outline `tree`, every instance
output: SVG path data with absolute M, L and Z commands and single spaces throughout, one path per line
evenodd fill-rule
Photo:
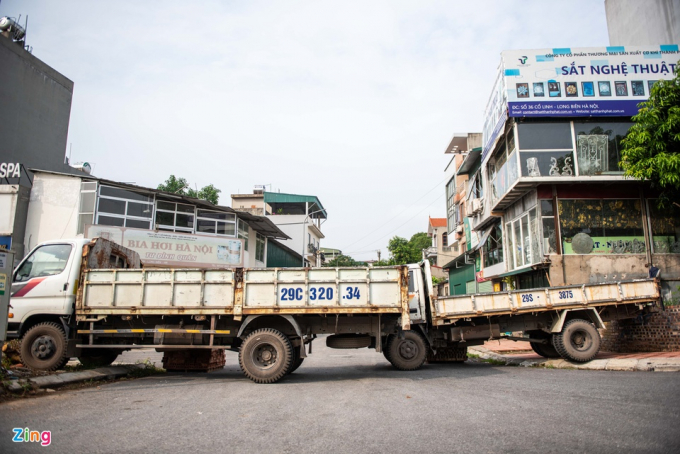
M 407 240 L 401 237 L 395 236 L 388 243 L 387 247 L 391 255 L 390 260 L 391 264 L 404 264 L 411 263 L 410 259 L 411 257 L 411 250 L 409 244 Z
M 635 123 L 622 143 L 621 164 L 626 176 L 651 181 L 653 187 L 661 191 L 659 206 L 666 206 L 672 203 L 676 205 L 680 191 L 680 64 L 675 67 L 675 77 L 671 80 L 659 80 L 653 85 L 648 101 L 639 104 L 639 113 L 632 118 Z
M 160 190 L 172 193 L 205 200 L 217 206 L 219 199 L 219 195 L 222 191 L 211 184 L 202 188 L 198 191 L 190 187 L 185 178 L 178 178 L 171 174 L 170 177 L 163 183 L 158 185 L 157 189 Z
M 431 246 L 431 240 L 425 232 L 420 232 L 413 235 L 409 241 L 401 237 L 395 236 L 388 243 L 388 249 L 391 256 L 389 262 L 394 265 L 413 263 L 419 262 L 422 258 L 422 250 L 430 246 Z

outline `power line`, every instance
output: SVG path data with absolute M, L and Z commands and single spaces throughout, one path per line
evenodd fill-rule
M 385 237 L 391 234 L 399 229 L 408 223 L 416 217 L 426 210 L 436 202 L 440 201 L 438 200 L 445 194 L 442 194 L 439 196 L 432 202 L 420 211 L 406 221 L 405 222 L 386 234 L 372 242 L 372 243 L 367 244 L 366 247 L 367 247 L 381 240 Z M 356 252 L 352 252 L 345 254 L 348 255 Z
M 393 220 L 400 216 L 419 201 L 436 189 L 441 187 L 441 185 L 447 180 L 444 179 L 431 189 L 396 215 L 394 216 L 384 223 L 358 240 L 348 245 L 343 248 L 344 249 L 348 248 L 360 242 L 388 224 Z

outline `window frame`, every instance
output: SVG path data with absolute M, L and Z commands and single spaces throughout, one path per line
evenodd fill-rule
M 154 225 L 155 213 L 155 194 L 148 195 L 142 192 L 138 192 L 113 186 L 98 184 L 96 194 L 97 192 L 95 223 L 97 225 L 112 225 L 110 224 L 102 224 L 99 220 L 103 217 L 121 219 L 122 225 L 117 227 L 144 229 L 143 227 L 133 226 L 128 226 L 128 220 L 139 222 L 148 222 L 148 226 L 145 230 L 151 230 Z M 124 214 L 102 211 L 100 207 L 102 200 L 110 200 L 120 202 L 125 202 Z M 129 192 L 146 198 L 147 202 L 139 200 L 129 199 L 102 194 L 102 189 L 107 189 L 109 188 Z M 128 212 L 129 203 L 134 203 L 142 205 L 147 205 L 150 210 L 150 216 L 146 217 L 136 216 L 127 214 Z

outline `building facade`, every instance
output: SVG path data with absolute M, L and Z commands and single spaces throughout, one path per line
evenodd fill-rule
M 424 259 L 429 260 L 431 265 L 432 274 L 439 279 L 449 278 L 442 267 L 451 259 L 451 247 L 449 246 L 447 222 L 446 218 L 430 218 L 428 220 L 428 228 L 427 233 L 432 241 L 432 245 L 423 251 Z
M 680 43 L 680 3 L 676 0 L 605 0 L 605 9 L 610 46 L 654 45 L 658 43 L 665 44 Z
M 321 266 L 323 262 L 320 250 L 320 241 L 325 237 L 321 231 L 321 225 L 327 218 L 327 212 L 316 196 L 270 192 L 265 191 L 260 187 L 256 187 L 252 194 L 232 194 L 232 207 L 236 210 L 240 211 L 244 210 L 261 212 L 282 231 L 290 238 L 280 242 L 288 248 L 299 253 L 302 258 L 298 266 Z
M 70 113 L 74 83 L 24 49 L 24 41 L 14 41 L 10 33 L 3 31 L 0 35 L 0 98 L 2 106 L 0 110 L 0 194 L 0 244 L 15 251 L 17 257 L 23 257 L 26 251 L 24 234 L 26 227 L 29 200 L 33 178 L 30 168 L 39 168 L 68 174 L 85 175 L 85 173 L 67 164 L 65 156 Z
M 148 188 L 106 180 L 87 175 L 82 176 L 32 169 L 31 187 L 25 196 L 28 200 L 24 225 L 14 224 L 14 228 L 23 228 L 23 232 L 11 232 L 24 238 L 23 249 L 29 251 L 42 241 L 80 237 L 106 237 L 138 252 L 145 266 L 164 267 L 227 267 L 231 266 L 264 267 L 266 263 L 268 240 L 273 239 L 289 239 L 286 235 L 265 217 L 238 212 L 228 207 L 216 206 L 206 201 Z M 14 194 L 0 190 L 0 206 L 10 203 Z M 6 189 L 9 185 L 0 185 L 0 189 Z M 24 256 L 17 254 L 16 262 Z M 17 242 L 11 246 L 16 251 Z
M 656 204 L 657 193 L 645 182 L 625 178 L 619 165 L 623 140 L 632 125 L 631 116 L 637 113 L 637 104 L 647 99 L 650 87 L 658 80 L 673 78 L 671 67 L 678 58 L 678 45 L 637 48 L 550 49 L 504 52 L 495 86 L 486 110 L 483 148 L 476 162 L 465 163 L 470 189 L 465 195 L 466 221 L 478 238 L 478 247 L 462 261 L 473 265 L 477 292 L 482 286 L 489 291 L 589 283 L 648 277 L 651 266 L 660 268 L 666 294 L 676 290 L 680 277 L 680 216 L 676 210 L 660 210 Z M 473 273 L 466 269 L 468 279 Z

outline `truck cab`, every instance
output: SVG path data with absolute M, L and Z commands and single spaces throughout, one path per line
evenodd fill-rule
M 19 338 L 29 329 L 36 324 L 49 321 L 61 324 L 67 331 L 67 325 L 62 319 L 72 315 L 78 286 L 77 282 L 81 264 L 83 247 L 91 241 L 90 239 L 70 239 L 45 242 L 38 245 L 23 259 L 15 269 L 12 277 L 10 308 L 8 319 L 8 338 Z

